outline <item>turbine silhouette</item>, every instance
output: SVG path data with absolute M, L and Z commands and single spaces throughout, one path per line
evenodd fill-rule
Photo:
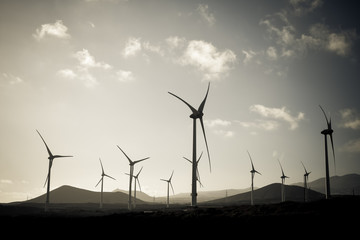
M 305 171 L 304 178 L 304 202 L 307 202 L 308 200 L 308 177 L 311 172 L 307 172 L 307 171 L 303 163 L 304 162 L 301 162 Z
M 203 152 L 202 152 L 196 163 L 196 170 L 197 176 L 196 174 L 196 179 L 199 183 L 201 188 L 202 186 L 203 188 L 203 184 L 201 183 L 200 176 L 198 169 L 198 164 L 202 156 Z M 183 158 L 192 164 L 192 161 L 189 159 L 185 157 L 183 157 Z
M 248 154 L 251 162 L 252 168 L 251 172 L 250 170 L 251 174 L 251 205 L 254 205 L 253 198 L 253 193 L 254 189 L 253 184 L 255 173 L 257 173 L 261 175 L 261 173 L 255 170 L 252 159 L 249 152 L 247 151 Z
M 99 157 L 99 159 L 101 166 L 102 171 L 101 178 L 98 183 L 97 183 L 95 187 L 97 187 L 100 182 L 101 182 L 101 191 L 100 206 L 101 210 L 103 207 L 103 187 L 104 177 L 106 177 L 110 178 L 114 180 L 116 180 L 116 179 L 106 174 L 105 174 L 101 159 Z
M 135 179 L 134 182 L 134 195 L 133 208 L 136 208 L 136 195 L 137 189 L 136 191 L 137 182 L 138 182 L 140 190 L 141 193 L 141 188 L 139 179 L 138 178 L 143 168 L 142 166 L 140 170 L 135 176 L 132 177 Z M 131 175 L 127 173 L 126 173 L 126 175 Z
M 191 205 L 195 207 L 197 206 L 197 187 L 196 183 L 197 179 L 196 175 L 197 173 L 197 165 L 196 161 L 197 157 L 196 150 L 196 119 L 199 119 L 200 121 L 205 142 L 209 161 L 210 173 L 211 171 L 211 164 L 209 151 L 205 131 L 203 120 L 203 110 L 205 105 L 209 90 L 210 84 L 210 82 L 209 82 L 207 90 L 205 97 L 197 110 L 184 100 L 181 98 L 170 92 L 167 92 L 180 100 L 188 106 L 192 112 L 191 116 L 189 117 L 193 119 L 193 144 L 192 165 L 192 194 L 191 192 L 192 200 Z
M 49 155 L 48 159 L 49 159 L 48 175 L 47 176 L 44 186 L 44 188 L 47 183 L 47 192 L 45 206 L 45 211 L 49 210 L 48 209 L 50 194 L 50 182 L 51 170 L 53 162 L 54 159 L 56 158 L 73 157 L 73 156 L 54 155 L 53 155 L 49 148 L 44 139 L 38 130 L 36 130 L 39 135 L 44 143 L 46 147 L 47 151 Z
M 120 150 L 125 156 L 128 159 L 130 167 L 130 172 L 129 177 L 130 175 L 129 186 L 129 192 L 128 209 L 131 210 L 132 210 L 132 199 L 131 190 L 132 182 L 134 167 L 135 164 L 148 159 L 151 157 L 149 157 L 134 161 L 131 160 L 121 148 L 117 145 L 117 146 Z
M 279 163 L 281 168 L 282 174 L 281 178 L 282 182 L 281 189 L 281 201 L 284 202 L 285 200 L 285 179 L 288 178 L 289 178 L 289 177 L 285 175 L 281 164 L 279 160 L 278 161 Z
M 333 130 L 331 124 L 331 116 L 329 120 L 328 119 L 323 108 L 319 105 L 325 117 L 327 124 L 327 129 L 325 129 L 320 133 L 324 135 L 325 143 L 325 161 L 326 179 L 326 199 L 331 198 L 330 185 L 329 166 L 328 159 L 327 135 L 331 136 L 330 137 L 333 154 L 334 161 L 335 175 L 336 173 L 335 155 L 334 150 L 333 138 L 332 133 L 333 135 Z
M 169 179 L 168 180 L 164 179 L 159 179 L 162 181 L 168 182 L 167 183 L 167 208 L 169 208 L 169 184 L 171 187 L 174 195 L 174 191 L 171 181 L 173 176 L 174 170 L 173 170 L 171 175 Z

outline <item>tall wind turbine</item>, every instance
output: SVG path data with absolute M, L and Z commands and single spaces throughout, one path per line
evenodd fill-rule
M 128 159 L 130 167 L 130 172 L 129 177 L 130 175 L 129 184 L 129 192 L 128 209 L 131 210 L 132 210 L 132 197 L 131 190 L 132 182 L 134 167 L 135 164 L 148 159 L 151 157 L 149 157 L 134 161 L 131 160 L 122 149 L 118 146 L 117 146 L 120 150 L 125 156 Z
M 116 179 L 106 174 L 105 174 L 101 159 L 99 157 L 99 159 L 101 166 L 102 171 L 101 178 L 98 183 L 97 183 L 95 187 L 97 187 L 100 182 L 101 182 L 101 192 L 100 205 L 101 210 L 103 206 L 103 186 L 104 178 L 105 176 L 110 178 L 114 180 L 116 180 Z
M 200 179 L 200 175 L 198 169 L 198 164 L 202 156 L 203 152 L 202 152 L 199 157 L 196 163 L 196 170 L 197 176 L 196 174 L 196 179 L 199 183 L 201 188 L 202 186 L 203 188 L 203 186 Z M 189 159 L 185 157 L 183 157 L 183 158 L 192 164 L 192 161 Z
M 284 202 L 285 200 L 285 179 L 288 178 L 289 178 L 289 177 L 285 175 L 281 164 L 279 160 L 278 161 L 279 163 L 281 168 L 282 174 L 281 178 L 282 182 L 281 189 L 281 201 Z
M 308 177 L 311 172 L 307 172 L 307 171 L 303 163 L 304 162 L 301 162 L 305 171 L 304 178 L 304 202 L 307 202 L 308 200 Z
M 47 182 L 47 192 L 45 206 L 45 211 L 49 210 L 48 209 L 50 194 L 50 181 L 51 169 L 53 162 L 54 159 L 56 158 L 73 157 L 73 156 L 54 155 L 53 155 L 49 148 L 44 139 L 41 135 L 38 130 L 36 130 L 39 135 L 44 143 L 46 147 L 47 151 L 49 155 L 48 160 L 49 158 L 49 160 L 48 174 L 44 185 L 44 188 Z
M 255 173 L 257 173 L 261 175 L 261 173 L 255 170 L 252 159 L 249 152 L 247 151 L 248 154 L 251 162 L 252 168 L 251 172 L 250 170 L 251 174 L 251 205 L 254 205 L 253 198 L 253 193 L 254 189 L 253 184 Z
M 174 195 L 174 190 L 171 182 L 174 171 L 175 170 L 173 170 L 171 175 L 169 179 L 168 180 L 164 179 L 159 179 L 166 182 L 167 182 L 167 208 L 169 208 L 169 184 L 171 187 Z
M 335 159 L 335 157 L 333 140 L 332 133 L 333 135 L 333 130 L 331 126 L 331 117 L 328 121 L 328 119 L 323 108 L 319 105 L 325 117 L 327 124 L 327 129 L 325 129 L 320 133 L 324 135 L 325 143 L 325 161 L 326 179 L 326 199 L 330 198 L 331 197 L 330 188 L 330 184 L 329 167 L 328 158 L 327 135 L 331 136 L 330 137 L 332 147 L 334 162 L 334 166 L 336 170 Z
M 138 178 L 143 168 L 142 166 L 140 170 L 136 175 L 133 176 L 134 180 L 135 178 L 134 183 L 134 196 L 133 207 L 136 208 L 136 195 L 137 189 L 136 191 L 137 183 L 138 182 L 140 190 L 141 192 L 141 189 L 140 182 Z M 125 175 L 131 175 L 129 174 L 125 173 L 127 174 Z
M 191 192 L 192 200 L 191 205 L 194 207 L 198 206 L 197 205 L 197 187 L 196 183 L 197 179 L 196 174 L 197 166 L 196 162 L 197 157 L 196 150 L 196 119 L 199 119 L 200 121 L 203 133 L 207 151 L 207 153 L 209 161 L 210 173 L 211 171 L 211 164 L 208 146 L 205 131 L 203 120 L 203 111 L 208 94 L 210 85 L 210 82 L 209 82 L 207 90 L 205 97 L 197 110 L 184 100 L 181 98 L 170 92 L 167 92 L 180 100 L 188 106 L 192 112 L 191 116 L 189 117 L 193 119 L 193 143 L 192 164 L 192 194 Z

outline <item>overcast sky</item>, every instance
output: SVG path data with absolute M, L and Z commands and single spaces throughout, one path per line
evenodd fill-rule
M 192 122 L 190 109 L 167 92 L 173 92 L 198 109 L 210 81 L 211 85 L 204 111 L 204 120 L 212 163 L 212 173 L 205 154 L 198 165 L 203 186 L 199 191 L 251 187 L 251 166 L 246 150 L 250 152 L 256 169 L 263 174 L 255 176 L 255 186 L 260 187 L 280 181 L 281 172 L 277 159 L 281 162 L 289 184 L 303 181 L 302 161 L 310 173 L 310 181 L 325 176 L 324 157 L 324 139 L 320 132 L 327 126 L 319 104 L 331 115 L 336 159 L 336 173 L 333 159 L 330 154 L 330 175 L 360 174 L 360 117 L 359 84 L 360 68 L 359 25 L 356 1 L 296 0 L 268 1 L 264 0 L 248 1 L 103 0 L 76 0 L 72 1 L 40 0 L 1 0 L 0 8 L 0 202 L 24 200 L 45 193 L 44 185 L 48 168 L 47 151 L 36 130 L 40 132 L 54 154 L 73 155 L 73 158 L 55 159 L 52 169 L 51 190 L 65 184 L 100 192 L 95 186 L 101 176 L 100 157 L 107 174 L 118 180 L 105 179 L 104 190 L 128 189 L 129 162 L 116 146 L 120 146 L 132 160 L 151 157 L 135 166 L 135 174 L 143 166 L 139 179 L 143 191 L 149 195 L 166 196 L 166 184 L 159 179 L 168 178 L 174 169 L 173 184 L 175 193 L 191 192 L 191 165 L 182 158 L 192 156 Z M 206 150 L 202 134 L 198 125 L 198 154 Z

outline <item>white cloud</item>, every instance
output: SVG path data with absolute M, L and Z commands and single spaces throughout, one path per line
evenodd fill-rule
M 251 50 L 248 51 L 242 50 L 242 52 L 245 56 L 245 59 L 244 57 L 243 63 L 246 64 L 252 61 L 252 60 L 257 54 L 257 53 Z
M 353 153 L 360 153 L 360 139 L 354 139 L 356 140 L 351 140 L 344 145 L 342 146 L 340 150 L 343 151 Z
M 142 45 L 144 49 L 145 50 L 159 54 L 160 56 L 164 56 L 164 52 L 162 48 L 158 45 L 153 45 L 149 43 L 151 42 L 147 41 L 145 42 L 143 42 Z
M 270 46 L 267 50 L 266 53 L 269 58 L 269 59 L 274 60 L 276 60 L 278 57 L 277 51 L 275 47 Z
M 172 49 L 182 47 L 185 45 L 186 39 L 182 37 L 175 36 L 171 36 L 169 37 L 165 40 L 168 45 L 169 45 L 170 49 Z
M 280 108 L 269 108 L 262 105 L 256 104 L 258 105 L 253 105 L 249 107 L 250 111 L 255 112 L 266 118 L 270 118 L 282 120 L 290 124 L 290 129 L 293 130 L 297 128 L 298 126 L 298 122 L 304 119 L 304 113 L 300 112 L 298 114 L 296 117 L 291 115 L 289 111 L 284 107 Z
M 2 184 L 13 184 L 13 181 L 8 179 L 1 179 L 0 182 Z
M 73 70 L 69 69 L 63 69 L 58 71 L 58 75 L 60 75 L 62 77 L 70 79 L 75 79 L 73 78 L 77 77 L 77 76 L 76 72 L 75 74 Z
M 216 119 L 212 120 L 206 120 L 204 121 L 207 126 L 211 128 L 213 127 L 220 126 L 227 127 L 225 126 L 230 126 L 231 124 L 231 122 L 226 120 L 219 119 Z
M 135 56 L 138 52 L 140 52 L 142 48 L 141 43 L 141 42 L 140 38 L 138 38 L 130 37 L 127 42 L 126 41 L 125 47 L 122 54 L 126 58 L 131 56 Z
M 21 78 L 12 74 L 8 73 L 2 73 L 2 75 L 3 79 L 11 85 L 19 84 L 24 82 L 25 81 Z
M 180 59 L 180 63 L 183 65 L 189 65 L 194 66 L 204 73 L 204 79 L 210 80 L 211 79 L 219 79 L 222 75 L 226 75 L 229 71 L 231 67 L 231 64 L 235 63 L 236 59 L 235 53 L 228 49 L 220 52 L 210 43 L 204 41 L 198 40 L 193 40 L 189 42 L 187 47 L 183 55 Z
M 232 137 L 236 134 L 232 131 L 220 130 L 214 130 L 214 133 L 218 135 L 220 135 L 226 137 Z
M 129 71 L 120 70 L 116 72 L 117 77 L 120 82 L 124 82 L 133 81 L 135 79 L 133 73 L 130 71 Z
M 76 52 L 73 56 L 79 61 L 80 65 L 81 65 L 87 68 L 97 67 L 105 69 L 105 70 L 113 68 L 112 67 L 112 66 L 106 63 L 102 62 L 96 62 L 94 57 L 91 55 L 87 49 L 83 49 L 83 50 Z
M 323 2 L 322 0 L 290 0 L 289 2 L 292 7 L 293 7 L 295 15 L 302 15 L 313 11 L 321 6 L 322 6 Z
M 199 4 L 197 10 L 200 15 L 202 18 L 209 26 L 213 26 L 214 25 L 216 20 L 214 16 L 209 10 L 209 6 L 205 4 Z
M 279 127 L 279 123 L 275 121 L 267 120 L 260 120 L 258 119 L 252 122 L 247 122 L 237 121 L 237 123 L 241 126 L 245 128 L 253 128 L 262 129 L 268 131 L 274 130 L 278 128 Z
M 36 33 L 34 34 L 33 35 L 34 38 L 38 40 L 44 39 L 47 35 L 63 39 L 68 39 L 71 37 L 70 34 L 67 33 L 68 29 L 63 23 L 62 20 L 58 20 L 53 24 L 45 24 L 41 25 L 41 29 L 36 29 Z
M 340 125 L 341 127 L 345 128 L 349 128 L 355 130 L 360 130 L 360 115 L 355 109 L 351 109 L 347 108 L 347 109 L 340 110 L 342 121 Z

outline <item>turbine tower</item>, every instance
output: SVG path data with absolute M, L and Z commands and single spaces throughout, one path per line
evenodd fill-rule
M 151 157 L 149 157 L 134 161 L 131 160 L 119 146 L 117 146 L 120 150 L 125 156 L 128 159 L 130 167 L 130 172 L 129 177 L 130 175 L 129 184 L 129 192 L 128 209 L 131 210 L 132 210 L 132 199 L 131 190 L 132 182 L 134 167 L 135 164 L 148 159 Z
M 251 205 L 254 205 L 253 198 L 253 194 L 254 188 L 253 184 L 255 173 L 257 173 L 261 175 L 261 173 L 255 170 L 252 159 L 249 152 L 247 151 L 248 154 L 251 162 L 252 168 L 251 172 L 250 170 L 251 174 Z
M 101 192 L 100 205 L 100 209 L 104 208 L 103 207 L 103 186 L 104 178 L 105 176 L 110 178 L 114 180 L 116 180 L 116 179 L 106 174 L 105 174 L 101 159 L 99 158 L 101 166 L 102 171 L 101 178 L 98 183 L 97 183 L 95 187 L 97 187 L 100 182 L 101 182 Z
M 167 183 L 167 208 L 169 208 L 169 184 L 171 187 L 174 195 L 174 190 L 171 182 L 174 171 L 175 170 L 173 170 L 171 175 L 169 179 L 168 180 L 164 179 L 159 179 L 162 181 L 168 182 Z
M 333 155 L 334 161 L 334 165 L 335 171 L 336 173 L 335 157 L 333 140 L 332 133 L 333 135 L 333 130 L 331 126 L 331 117 L 328 121 L 328 119 L 323 108 L 319 105 L 325 117 L 327 124 L 327 129 L 325 129 L 320 133 L 324 135 L 325 143 L 325 161 L 326 179 L 326 183 L 325 181 L 326 189 L 326 199 L 328 199 L 331 197 L 330 186 L 329 166 L 328 159 L 327 135 L 331 136 L 330 137 L 332 148 Z
M 45 211 L 47 211 L 48 210 L 50 194 L 50 181 L 51 169 L 53 162 L 54 159 L 56 158 L 73 157 L 73 156 L 54 155 L 53 155 L 49 148 L 44 139 L 41 135 L 38 130 L 36 130 L 39 135 L 44 143 L 46 147 L 47 151 L 49 155 L 49 158 L 48 156 L 49 162 L 48 173 L 44 186 L 44 188 L 47 183 L 47 192 L 45 206 Z
M 210 84 L 210 82 L 209 82 L 207 90 L 205 97 L 197 110 L 181 98 L 170 92 L 167 92 L 180 100 L 188 106 L 192 112 L 191 116 L 189 117 L 193 119 L 193 142 L 192 163 L 192 194 L 191 192 L 192 200 L 191 205 L 194 207 L 198 206 L 197 205 L 197 187 L 196 183 L 197 179 L 196 175 L 197 173 L 197 163 L 196 158 L 197 160 L 196 147 L 196 119 L 199 119 L 202 129 L 206 146 L 209 161 L 210 173 L 211 171 L 211 164 L 208 146 L 205 131 L 203 120 L 203 110 L 205 105 L 209 90 Z
M 142 166 L 140 170 L 135 176 L 132 177 L 135 179 L 134 182 L 134 195 L 133 208 L 136 208 L 136 195 L 137 189 L 136 191 L 137 182 L 138 182 L 140 190 L 141 192 L 141 189 L 140 182 L 138 178 L 143 168 Z M 125 173 L 127 174 L 125 175 L 131 175 L 129 174 Z
M 198 164 L 202 156 L 203 152 L 202 152 L 199 157 L 196 163 L 196 170 L 197 176 L 196 174 L 196 179 L 199 183 L 201 188 L 202 186 L 203 188 L 203 186 L 200 179 L 200 175 L 198 169 Z M 192 164 L 192 161 L 189 159 L 185 157 L 183 157 L 183 158 Z
M 304 178 L 304 202 L 307 202 L 308 200 L 308 177 L 311 172 L 307 172 L 307 171 L 303 163 L 304 162 L 301 162 L 305 171 Z
M 289 178 L 289 177 L 285 175 L 281 164 L 279 160 L 278 161 L 279 163 L 281 168 L 282 174 L 281 179 L 282 183 L 281 188 L 281 201 L 284 202 L 285 200 L 285 179 L 288 178 Z

